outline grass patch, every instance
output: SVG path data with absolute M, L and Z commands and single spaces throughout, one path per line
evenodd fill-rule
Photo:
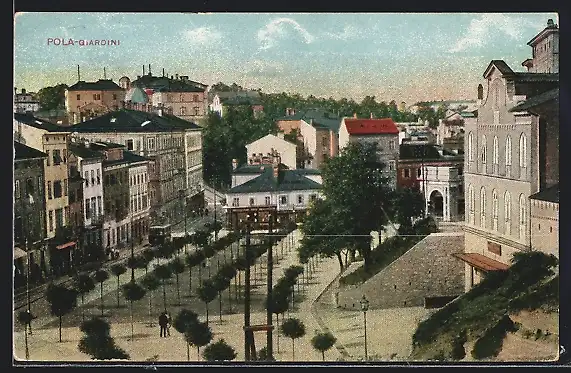
M 489 273 L 482 282 L 463 295 L 436 312 L 432 316 L 420 323 L 413 337 L 413 351 L 411 358 L 417 360 L 460 360 L 465 356 L 464 343 L 475 341 L 471 354 L 476 359 L 485 359 L 497 356 L 502 347 L 503 340 L 507 332 L 513 331 L 518 328 L 507 315 L 510 312 L 543 308 L 547 305 L 559 305 L 558 275 L 554 276 L 553 268 L 558 264 L 554 257 L 537 252 L 515 254 L 513 265 L 506 271 Z
M 401 230 L 400 235 L 405 233 L 407 235 L 390 237 L 371 251 L 370 266 L 368 272 L 363 265 L 351 273 L 339 279 L 340 285 L 354 285 L 363 283 L 378 273 L 409 250 L 417 243 L 429 234 L 437 231 L 436 226 L 431 218 L 427 218 L 418 221 L 410 230 Z

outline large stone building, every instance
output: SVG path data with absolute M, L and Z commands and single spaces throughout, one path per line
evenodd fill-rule
M 481 280 L 483 272 L 504 268 L 509 265 L 513 254 L 520 251 L 529 251 L 531 246 L 530 205 L 530 196 L 557 182 L 559 161 L 558 148 L 558 97 L 559 75 L 551 72 L 557 69 L 558 63 L 553 62 L 551 66 L 535 59 L 543 57 L 534 50 L 534 59 L 527 63 L 537 67 L 534 72 L 515 72 L 503 61 L 493 59 L 483 74 L 487 84 L 482 104 L 478 109 L 477 124 L 466 126 L 465 157 L 465 196 L 467 208 L 465 222 L 465 252 L 461 257 L 466 263 L 466 290 Z M 559 50 L 554 35 L 558 32 L 555 26 L 548 26 L 549 30 L 542 31 L 539 35 L 547 34 L 553 42 L 547 45 L 554 50 Z M 556 57 L 554 51 L 546 53 Z M 538 42 L 536 36 L 530 43 Z
M 68 116 L 69 123 L 74 124 L 91 119 L 109 112 L 118 109 L 125 96 L 125 90 L 110 79 L 100 79 L 94 82 L 79 81 L 65 90 L 65 105 Z
M 180 207 L 180 191 L 184 191 L 187 199 L 187 206 L 189 211 L 198 210 L 204 207 L 204 195 L 202 177 L 202 140 L 200 127 L 195 124 L 171 115 L 165 114 L 158 115 L 151 113 L 122 109 L 73 126 L 69 129 L 78 133 L 77 137 L 92 142 L 107 142 L 125 145 L 126 150 L 145 157 L 151 158 L 148 177 L 149 181 L 148 193 L 150 198 L 151 216 L 152 220 L 167 220 L 172 224 L 178 223 L 184 219 L 184 211 Z
M 45 251 L 44 241 L 46 234 L 44 187 L 44 165 L 47 155 L 38 150 L 14 141 L 14 245 L 15 287 L 23 286 L 28 275 L 32 282 L 48 275 L 49 256 Z M 28 262 L 30 270 L 28 273 Z
M 344 118 L 339 129 L 339 147 L 341 150 L 351 142 L 369 143 L 373 143 L 377 145 L 378 156 L 380 161 L 386 164 L 385 173 L 391 179 L 391 183 L 396 189 L 397 181 L 397 163 L 399 155 L 399 147 L 398 142 L 399 130 L 391 118 L 379 119 L 370 119 Z

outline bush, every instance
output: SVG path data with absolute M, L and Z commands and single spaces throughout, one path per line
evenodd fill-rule
M 478 339 L 475 344 L 472 351 L 472 358 L 479 359 L 489 358 L 497 356 L 500 351 L 503 344 L 503 341 L 507 333 L 511 331 L 515 331 L 515 325 L 508 315 L 504 315 L 494 326 L 486 331 L 483 336 Z
M 453 318 L 454 313 L 459 312 L 459 301 L 449 303 L 444 307 L 435 312 L 433 315 L 419 324 L 413 336 L 413 345 L 418 346 L 431 342 L 435 339 L 435 334 L 441 332 L 440 327 Z

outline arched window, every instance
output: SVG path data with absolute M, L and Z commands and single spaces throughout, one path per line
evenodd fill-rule
M 498 172 L 498 161 L 499 157 L 498 140 L 497 136 L 494 136 L 493 141 L 493 171 L 496 175 Z
M 512 155 L 512 145 L 511 136 L 508 135 L 506 139 L 505 152 L 506 177 L 510 177 L 511 175 Z
M 519 236 L 520 240 L 525 238 L 526 218 L 526 202 L 524 194 L 520 194 L 519 201 Z
M 493 229 L 494 231 L 498 231 L 498 200 L 497 191 L 494 189 L 492 192 L 492 217 Z
M 480 223 L 481 227 L 485 228 L 486 226 L 486 192 L 484 187 L 482 185 L 480 192 Z
M 487 154 L 486 137 L 485 135 L 482 135 L 481 150 L 481 160 L 483 173 L 487 172 L 486 171 Z
M 468 137 L 468 158 L 469 162 L 472 162 L 473 160 L 473 133 L 471 132 L 469 132 Z
M 468 194 L 469 214 L 469 223 L 473 225 L 475 224 L 475 196 L 474 189 L 472 185 L 468 185 Z
M 527 140 L 526 136 L 523 132 L 520 136 L 519 145 L 519 161 L 520 171 L 522 175 L 526 175 L 525 174 L 527 167 Z
M 511 233 L 511 196 L 509 192 L 510 191 L 506 191 L 504 197 L 504 208 L 505 230 L 505 235 L 510 235 Z

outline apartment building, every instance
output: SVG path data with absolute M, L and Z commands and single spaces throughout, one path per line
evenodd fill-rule
M 68 123 L 74 124 L 91 119 L 117 109 L 120 107 L 120 103 L 125 99 L 125 90 L 110 79 L 100 79 L 94 82 L 79 81 L 66 89 L 65 94 L 65 106 L 68 117 Z

